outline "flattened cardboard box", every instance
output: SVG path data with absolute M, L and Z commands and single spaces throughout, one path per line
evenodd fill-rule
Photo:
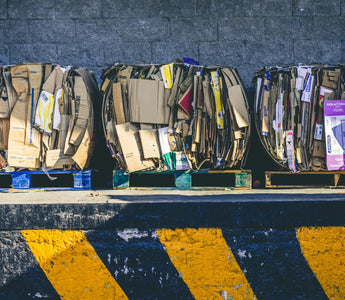
M 164 124 L 168 124 L 169 112 L 169 106 L 168 106 L 164 96 L 164 85 L 162 81 L 153 80 L 137 79 L 130 79 L 128 84 L 129 96 L 130 118 L 130 122 L 141 123 Z
M 139 131 L 140 139 L 144 157 L 145 159 L 154 158 L 160 158 L 160 154 L 158 142 L 157 137 L 157 130 L 153 129 L 151 130 L 141 130 Z
M 7 150 L 8 148 L 8 140 L 10 125 L 10 120 L 8 119 L 0 119 L 0 150 Z
M 116 130 L 120 143 L 122 150 L 123 155 L 126 162 L 127 166 L 129 172 L 133 172 L 153 168 L 155 163 L 149 160 L 141 160 L 141 154 L 139 146 L 140 144 L 138 133 L 138 127 L 131 123 L 125 123 L 116 125 Z

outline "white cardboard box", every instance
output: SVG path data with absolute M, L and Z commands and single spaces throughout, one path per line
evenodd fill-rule
M 329 100 L 324 102 L 325 129 L 326 150 L 327 166 L 328 170 L 345 170 L 345 100 Z

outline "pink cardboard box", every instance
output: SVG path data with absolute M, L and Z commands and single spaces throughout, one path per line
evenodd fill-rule
M 327 165 L 328 170 L 345 170 L 345 100 L 329 100 L 324 102 L 325 129 L 326 149 L 328 150 L 326 151 Z

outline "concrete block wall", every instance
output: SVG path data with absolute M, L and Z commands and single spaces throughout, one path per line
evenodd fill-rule
M 173 0 L 158 1 L 148 0 L 139 1 L 131 0 L 83 0 L 79 1 L 55 0 L 0 0 L 0 64 L 14 64 L 24 62 L 41 61 L 87 67 L 95 72 L 99 80 L 103 67 L 115 61 L 126 63 L 149 62 L 159 63 L 173 61 L 177 58 L 192 57 L 202 64 L 223 64 L 238 68 L 245 85 L 249 87 L 255 71 L 266 65 L 282 65 L 301 62 L 337 63 L 345 61 L 345 0 L 232 0 L 228 1 L 212 0 L 193 0 L 189 1 Z

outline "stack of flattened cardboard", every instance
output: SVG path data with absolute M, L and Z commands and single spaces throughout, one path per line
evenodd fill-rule
M 207 67 L 179 62 L 163 65 L 125 65 L 117 63 L 105 70 L 102 76 L 103 82 L 101 88 L 103 94 L 102 121 L 107 144 L 113 157 L 117 163 L 116 168 L 125 169 L 131 172 L 142 170 L 170 171 L 179 170 L 219 169 L 232 168 L 245 161 L 248 142 L 250 134 L 250 118 L 246 94 L 237 71 L 231 68 L 218 66 Z
M 279 68 L 265 68 L 259 71 L 255 77 L 256 87 L 255 112 L 255 121 L 257 130 L 264 147 L 269 154 L 281 167 L 289 169 L 294 172 L 301 171 L 316 171 L 334 169 L 328 166 L 327 157 L 333 151 L 326 151 L 327 140 L 324 133 L 333 125 L 325 123 L 325 117 L 324 113 L 325 103 L 331 100 L 338 100 L 345 99 L 345 88 L 344 81 L 345 67 L 340 65 L 336 66 L 320 65 L 298 65 Z
M 44 169 L 69 169 L 74 167 L 82 169 L 87 168 L 93 151 L 94 121 L 94 115 L 92 93 L 97 92 L 97 84 L 93 75 L 85 69 L 77 69 L 70 67 L 64 68 L 57 65 L 36 63 L 0 67 L 0 164 L 2 169 L 11 169 L 26 168 L 31 170 Z

